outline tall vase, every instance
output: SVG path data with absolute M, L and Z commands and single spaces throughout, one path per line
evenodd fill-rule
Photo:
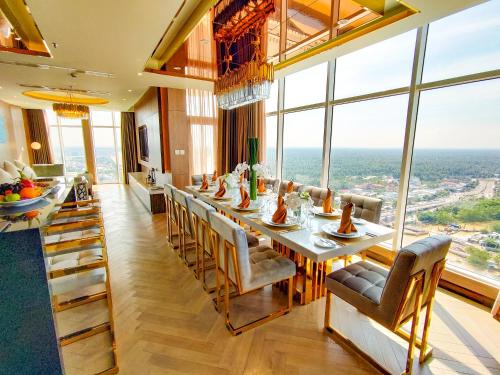
M 258 159 L 258 138 L 248 138 L 249 156 L 249 162 L 248 162 L 250 170 L 249 172 L 250 192 L 250 200 L 257 200 L 257 174 L 252 167 L 258 162 L 257 157 Z

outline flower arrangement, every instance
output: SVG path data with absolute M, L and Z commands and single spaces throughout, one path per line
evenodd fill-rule
M 245 161 L 243 162 L 238 164 L 233 172 L 239 176 L 245 172 L 245 171 L 249 170 L 249 166 L 247 162 Z
M 285 202 L 288 207 L 292 210 L 296 210 L 300 208 L 302 204 L 303 203 L 299 193 L 297 192 L 291 192 L 293 193 L 289 193 L 285 194 Z
M 227 173 L 222 177 L 227 184 L 229 189 L 238 187 L 239 181 L 239 174 L 238 174 L 234 171 L 230 173 Z
M 270 176 L 270 169 L 269 167 L 262 163 L 255 163 L 252 168 L 256 173 L 257 177 L 266 178 Z

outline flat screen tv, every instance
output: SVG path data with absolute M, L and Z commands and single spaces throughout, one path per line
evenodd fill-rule
M 139 156 L 142 161 L 148 162 L 149 160 L 149 152 L 148 143 L 147 126 L 143 125 L 138 128 L 139 144 L 139 150 L 140 154 Z

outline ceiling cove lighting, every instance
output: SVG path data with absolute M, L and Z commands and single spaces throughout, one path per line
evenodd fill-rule
M 274 69 L 272 64 L 265 62 L 266 51 L 264 44 L 260 42 L 266 38 L 264 26 L 268 17 L 275 9 L 274 0 L 226 0 L 218 3 L 214 8 L 213 32 L 216 43 L 218 76 L 214 86 L 218 106 L 223 109 L 231 109 L 269 98 L 271 85 L 274 79 Z

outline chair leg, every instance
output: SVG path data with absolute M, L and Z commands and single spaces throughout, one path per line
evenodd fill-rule
M 418 282 L 414 305 L 414 312 L 413 316 L 407 357 L 405 374 L 411 375 L 412 371 L 413 364 L 414 350 L 416 345 L 417 337 L 417 333 L 421 308 L 423 295 L 423 279 L 420 279 Z
M 332 294 L 331 292 L 327 290 L 326 295 L 325 313 L 324 320 L 324 328 L 327 329 L 330 327 L 330 323 L 331 305 L 331 298 Z
M 432 348 L 428 349 L 429 348 L 427 343 L 428 341 L 429 330 L 431 321 L 431 316 L 433 307 L 434 297 L 432 297 L 426 308 L 426 313 L 423 332 L 422 337 L 420 349 L 419 362 L 424 363 L 432 354 Z

